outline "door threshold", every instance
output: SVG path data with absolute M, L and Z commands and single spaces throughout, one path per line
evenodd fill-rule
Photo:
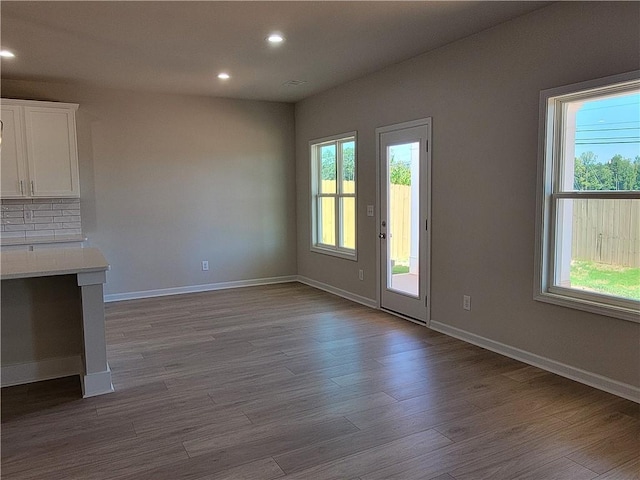
M 427 322 L 413 318 L 392 310 L 382 307 L 380 307 L 381 310 L 385 312 L 395 316 L 411 322 L 422 326 L 427 326 Z

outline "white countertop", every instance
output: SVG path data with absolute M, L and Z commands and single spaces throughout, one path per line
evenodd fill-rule
M 55 248 L 30 251 L 9 251 L 0 253 L 0 279 L 4 280 L 26 278 L 105 271 L 109 269 L 109 265 L 99 249 L 95 248 L 81 248 Z

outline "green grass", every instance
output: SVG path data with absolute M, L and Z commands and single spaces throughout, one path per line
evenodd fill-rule
M 409 273 L 409 266 L 399 265 L 394 265 L 392 270 L 392 274 L 400 274 Z
M 640 300 L 640 268 L 630 268 L 585 261 L 574 260 L 571 264 L 570 278 L 572 287 L 579 288 L 630 299 Z

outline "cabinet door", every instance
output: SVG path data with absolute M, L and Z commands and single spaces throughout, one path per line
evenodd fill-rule
M 65 109 L 42 107 L 24 107 L 25 117 L 27 152 L 30 182 L 30 195 L 36 197 L 79 197 L 79 182 L 75 122 L 74 111 Z
M 0 162 L 1 194 L 2 198 L 10 198 L 21 197 L 27 193 L 27 179 L 25 173 L 25 158 L 24 141 L 22 124 L 21 108 L 17 106 L 12 106 L 2 105 L 1 110 L 2 132 L 2 142 L 0 146 Z

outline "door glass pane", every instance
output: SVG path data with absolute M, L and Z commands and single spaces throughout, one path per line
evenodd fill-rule
M 340 247 L 352 249 L 355 249 L 355 198 L 353 197 L 340 198 L 341 206 L 341 219 L 342 223 L 341 228 L 341 238 Z
M 560 199 L 557 204 L 557 224 L 555 285 L 563 287 L 614 296 L 634 300 L 640 300 L 640 253 L 638 249 L 640 242 L 640 199 Z
M 335 197 L 318 197 L 318 235 L 319 243 L 326 245 L 335 246 L 336 244 L 335 233 L 336 229 L 335 210 Z
M 336 178 L 337 174 L 336 149 L 335 143 L 333 144 L 323 145 L 319 147 L 320 155 L 320 170 L 321 168 L 320 177 L 321 179 L 319 187 L 319 193 L 329 193 L 333 194 L 336 193 Z
M 419 189 L 419 142 L 389 146 L 387 150 L 387 190 L 388 194 L 387 231 L 387 288 L 396 291 L 413 296 L 419 296 L 419 209 L 420 200 Z
M 342 193 L 355 193 L 355 141 L 341 142 L 342 164 L 342 169 L 341 173 L 342 181 Z

